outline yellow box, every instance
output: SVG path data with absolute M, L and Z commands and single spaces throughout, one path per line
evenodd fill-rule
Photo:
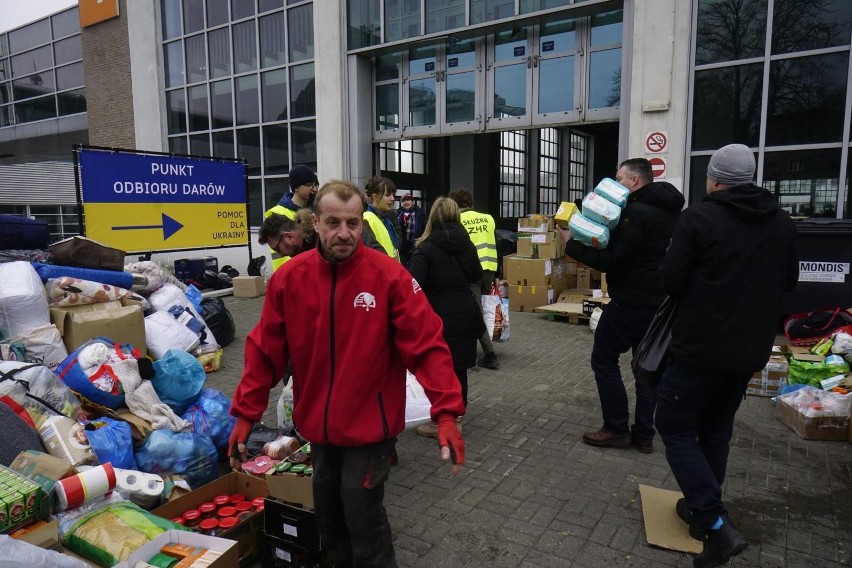
M 564 228 L 568 228 L 568 222 L 574 213 L 578 212 L 578 209 L 575 203 L 571 202 L 562 202 L 554 215 L 554 223 Z

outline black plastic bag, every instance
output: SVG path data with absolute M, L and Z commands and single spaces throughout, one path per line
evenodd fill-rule
M 247 274 L 250 276 L 262 276 L 262 270 L 266 260 L 265 256 L 258 257 L 252 258 L 250 262 L 247 267 Z
M 221 347 L 225 347 L 233 341 L 235 334 L 235 326 L 234 319 L 222 300 L 216 297 L 204 298 L 201 302 L 201 315 L 218 343 Z
M 638 345 L 631 365 L 635 379 L 652 390 L 656 389 L 662 377 L 668 358 L 668 350 L 672 335 L 672 326 L 678 311 L 678 305 L 677 300 L 667 296 L 658 309 L 645 335 Z

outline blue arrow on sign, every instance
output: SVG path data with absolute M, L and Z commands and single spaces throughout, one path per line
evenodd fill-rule
M 169 238 L 184 226 L 164 213 L 162 213 L 162 225 L 149 225 L 127 226 L 116 226 L 112 227 L 112 230 L 133 230 L 156 229 L 162 229 L 164 241 Z

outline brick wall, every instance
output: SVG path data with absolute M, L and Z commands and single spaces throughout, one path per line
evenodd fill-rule
M 108 20 L 83 29 L 81 34 L 83 51 L 89 134 L 90 145 L 131 149 L 135 149 L 135 141 L 127 18 L 127 0 L 119 0 L 119 17 Z

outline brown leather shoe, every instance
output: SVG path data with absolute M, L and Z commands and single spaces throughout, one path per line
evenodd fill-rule
M 621 434 L 614 434 L 608 431 L 604 426 L 598 430 L 585 433 L 582 438 L 583 442 L 590 445 L 598 447 L 629 447 L 631 444 L 630 434 L 626 432 Z
M 654 450 L 653 447 L 653 443 L 652 439 L 639 438 L 635 436 L 631 436 L 631 445 L 637 448 L 640 453 L 647 454 L 652 454 Z

